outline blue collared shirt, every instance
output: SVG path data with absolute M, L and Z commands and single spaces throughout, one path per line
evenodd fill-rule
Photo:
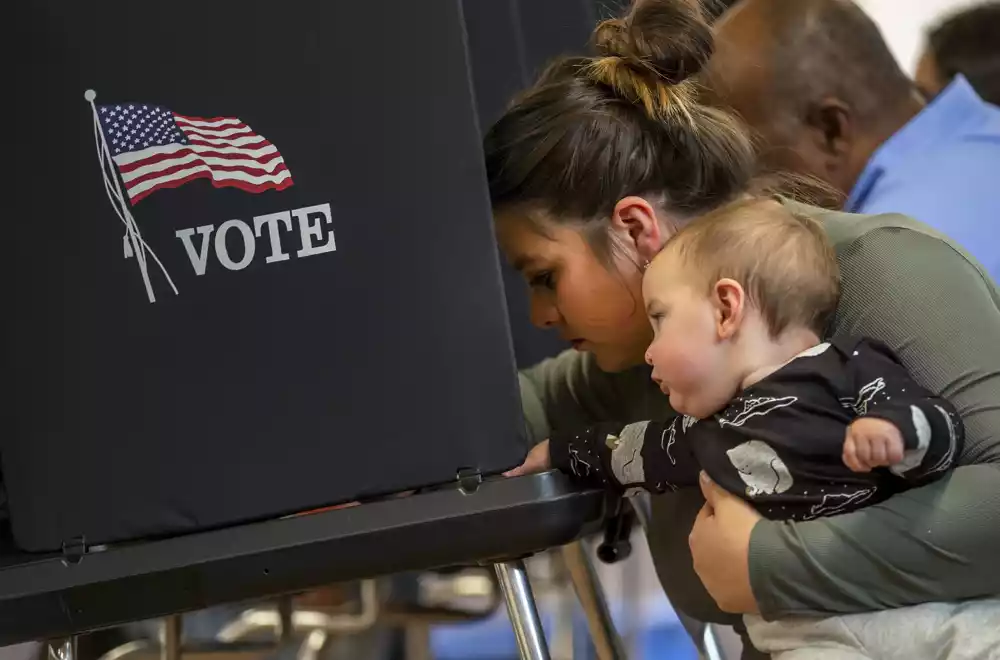
M 995 281 L 1000 282 L 1000 109 L 982 100 L 963 76 L 957 76 L 949 86 L 908 123 L 879 147 L 870 159 L 849 196 L 845 209 L 852 212 L 871 214 L 891 212 L 902 213 L 919 220 L 950 237 L 978 259 Z

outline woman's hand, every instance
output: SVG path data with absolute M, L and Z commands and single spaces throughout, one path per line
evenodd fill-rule
M 549 450 L 549 441 L 545 440 L 531 449 L 522 465 L 509 471 L 503 475 L 509 477 L 522 476 L 546 471 L 551 469 L 551 464 Z
M 721 488 L 702 471 L 700 483 L 706 502 L 696 519 L 689 538 L 695 571 L 710 594 L 723 612 L 753 614 L 758 613 L 758 607 L 752 591 L 749 570 L 749 552 L 752 529 L 762 517 L 745 502 Z

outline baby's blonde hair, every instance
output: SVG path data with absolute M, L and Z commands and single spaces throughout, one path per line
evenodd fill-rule
M 733 202 L 691 222 L 670 238 L 656 259 L 678 259 L 685 275 L 695 278 L 694 284 L 710 291 L 720 279 L 730 278 L 743 285 L 751 303 L 763 316 L 773 337 L 777 337 L 790 327 L 805 327 L 823 336 L 836 311 L 840 294 L 840 275 L 835 252 L 820 223 L 795 213 L 773 199 L 757 198 Z

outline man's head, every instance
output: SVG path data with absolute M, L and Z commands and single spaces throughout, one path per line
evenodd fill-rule
M 799 217 L 773 200 L 739 201 L 694 221 L 672 237 L 647 270 L 643 280 L 643 297 L 655 338 L 646 353 L 646 361 L 653 366 L 653 378 L 669 396 L 675 411 L 701 418 L 713 414 L 738 393 L 744 380 L 763 366 L 782 363 L 810 344 L 796 348 L 790 356 L 781 353 L 782 347 L 793 345 L 803 337 L 818 341 L 835 312 L 839 297 L 839 272 L 835 255 L 822 227 L 811 219 Z
M 961 11 L 949 16 L 928 32 L 926 48 L 921 57 L 915 79 L 921 89 L 929 98 L 935 96 L 958 74 L 964 75 L 980 96 L 988 102 L 1000 105 L 1000 44 L 997 39 L 1000 34 L 1000 2 L 990 1 Z
M 704 78 L 709 99 L 735 110 L 759 135 L 764 162 L 772 168 L 813 175 L 847 195 L 873 151 L 920 109 L 913 85 L 896 62 L 873 21 L 851 0 L 742 0 L 716 23 L 716 49 Z

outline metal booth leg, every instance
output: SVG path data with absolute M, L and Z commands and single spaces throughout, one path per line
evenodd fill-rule
M 77 641 L 76 637 L 71 637 L 66 639 L 56 640 L 49 642 L 48 647 L 48 660 L 78 660 L 77 647 Z
M 615 628 L 594 567 L 581 542 L 577 541 L 562 547 L 562 554 L 578 599 L 586 616 L 590 633 L 599 660 L 625 660 L 627 656 L 622 642 Z
M 182 652 L 183 620 L 181 615 L 173 615 L 165 618 L 162 623 L 162 633 L 161 660 L 180 660 Z
M 506 603 L 511 624 L 514 630 L 520 654 L 521 660 L 551 660 L 523 560 L 495 564 L 495 568 Z

